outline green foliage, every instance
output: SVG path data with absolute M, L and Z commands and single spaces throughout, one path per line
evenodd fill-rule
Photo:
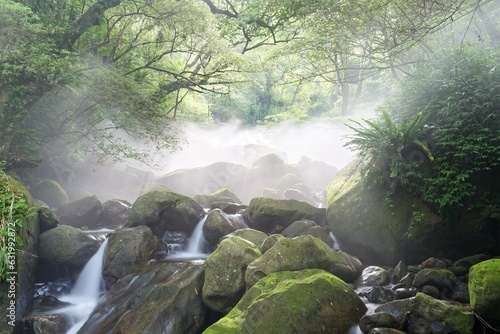
M 354 133 L 348 136 L 349 141 L 346 145 L 360 151 L 360 156 L 367 161 L 365 173 L 376 183 L 386 183 L 392 192 L 402 187 L 409 187 L 423 176 L 418 167 L 427 160 L 433 161 L 434 157 L 426 140 L 431 129 L 426 125 L 427 118 L 420 113 L 412 119 L 394 123 L 387 111 L 382 110 L 380 121 L 363 120 L 364 124 L 356 121 L 352 121 L 356 126 L 348 126 Z
M 476 51 L 463 48 L 449 55 L 440 57 L 432 64 L 427 64 L 417 69 L 418 76 L 409 77 L 396 97 L 385 105 L 388 111 L 384 113 L 384 127 L 379 123 L 367 121 L 368 126 L 352 129 L 356 132 L 350 144 L 361 150 L 361 155 L 370 158 L 370 172 L 374 172 L 374 177 L 387 178 L 386 170 L 390 170 L 389 179 L 396 178 L 396 184 L 404 186 L 404 190 L 419 196 L 438 212 L 442 214 L 448 223 L 458 219 L 462 209 L 478 211 L 487 217 L 498 218 L 500 210 L 500 184 L 497 176 L 500 171 L 500 114 L 498 110 L 500 103 L 500 69 L 497 62 L 499 55 L 497 51 Z M 433 162 L 418 168 L 414 161 L 402 159 L 400 153 L 409 142 L 401 139 L 394 141 L 394 131 L 404 128 L 412 134 L 413 143 L 418 145 L 429 158 L 436 157 Z M 421 134 L 433 142 L 432 154 L 421 138 Z M 390 120 L 389 116 L 402 119 L 400 125 L 394 125 Z M 426 121 L 430 127 L 422 126 Z
M 16 256 L 15 253 L 9 253 L 13 250 L 17 251 L 22 246 L 23 242 L 19 235 L 25 221 L 35 214 L 24 198 L 25 194 L 13 185 L 12 180 L 4 172 L 0 171 L 0 281 L 4 281 L 8 277 L 7 273 L 17 271 L 12 267 L 13 263 L 12 256 Z

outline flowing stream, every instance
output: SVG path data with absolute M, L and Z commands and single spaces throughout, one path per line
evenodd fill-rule
M 87 263 L 80 274 L 70 295 L 59 297 L 61 301 L 73 304 L 58 310 L 57 313 L 62 313 L 71 318 L 73 325 L 66 334 L 75 334 L 83 325 L 97 304 L 101 293 L 104 291 L 104 282 L 102 276 L 102 271 L 104 256 L 108 240 L 104 240 L 99 249 Z
M 178 252 L 174 254 L 169 254 L 168 257 L 170 259 L 203 259 L 207 258 L 209 254 L 206 252 L 204 250 L 206 246 L 207 242 L 203 234 L 203 227 L 207 216 L 205 215 L 199 222 L 192 233 L 186 249 Z

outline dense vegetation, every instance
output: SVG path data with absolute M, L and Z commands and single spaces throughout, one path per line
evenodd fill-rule
M 422 65 L 415 69 L 418 76 L 410 76 L 403 84 L 397 95 L 388 102 L 382 111 L 383 119 L 377 122 L 368 120 L 354 128 L 354 134 L 349 144 L 361 150 L 361 154 L 370 159 L 365 172 L 374 180 L 385 183 L 393 194 L 400 191 L 419 196 L 450 222 L 457 219 L 462 209 L 473 210 L 484 217 L 500 218 L 500 184 L 497 177 L 500 171 L 500 69 L 498 65 L 499 53 L 495 50 L 474 51 L 467 48 L 461 48 L 438 57 L 435 63 Z
M 499 40 L 495 1 L 468 2 L 462 0 L 417 2 L 366 0 L 349 1 L 219 0 L 159 0 L 137 1 L 107 0 L 68 0 L 53 2 L 30 0 L 0 0 L 1 53 L 0 102 L 0 160 L 6 160 L 12 165 L 36 165 L 44 157 L 75 164 L 90 152 L 102 160 L 134 158 L 145 159 L 149 152 L 136 149 L 146 142 L 153 150 L 174 148 L 178 146 L 177 124 L 183 120 L 205 123 L 238 120 L 248 125 L 351 115 L 368 103 L 375 103 L 390 90 L 391 83 L 396 81 L 418 61 L 433 58 L 433 52 L 444 44 L 474 43 L 483 46 L 497 45 Z

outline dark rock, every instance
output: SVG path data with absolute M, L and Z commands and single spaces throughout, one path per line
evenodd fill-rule
M 370 302 L 378 304 L 381 304 L 389 302 L 395 300 L 397 297 L 396 293 L 392 290 L 388 288 L 379 286 L 373 286 L 375 287 L 370 287 L 359 293 L 360 296 L 364 297 Z
M 210 210 L 219 209 L 226 213 L 227 214 L 237 214 L 249 207 L 246 205 L 236 203 L 226 202 L 213 202 L 210 207 Z
M 157 237 L 162 238 L 166 230 L 192 232 L 196 226 L 205 215 L 204 209 L 192 199 L 183 195 L 168 191 L 152 191 L 141 196 L 134 202 L 129 217 L 129 226 L 132 227 L 144 225 L 149 227 Z
M 293 200 L 279 200 L 267 198 L 253 198 L 250 203 L 248 209 L 245 210 L 243 214 L 248 223 L 249 227 L 269 233 L 278 225 L 285 227 L 289 226 L 296 221 L 304 219 L 313 221 L 320 225 L 322 225 L 325 219 L 325 209 L 317 208 L 310 205 L 304 202 Z
M 128 221 L 132 205 L 132 204 L 125 200 L 116 199 L 112 199 L 103 203 L 102 213 L 103 221 L 104 226 L 119 227 L 125 225 Z
M 100 242 L 94 238 L 83 232 L 79 229 L 68 225 L 60 225 L 45 232 L 40 235 L 39 252 L 40 258 L 57 264 L 81 266 L 85 265 L 88 261 L 97 251 L 100 245 Z
M 410 311 L 413 303 L 413 298 L 405 298 L 407 299 L 396 300 L 385 303 L 379 306 L 375 310 L 375 312 L 383 312 L 389 314 L 395 318 L 398 319 L 399 323 L 403 324 L 405 319 L 405 314 Z
M 43 315 L 39 315 L 29 316 L 17 322 L 16 323 L 16 327 L 14 333 L 32 333 L 36 334 L 55 333 L 66 333 L 71 326 L 70 320 L 64 315 L 60 314 L 45 314 Z
M 40 233 L 42 233 L 48 230 L 57 226 L 60 222 L 60 221 L 56 214 L 49 208 L 44 206 L 41 206 L 37 208 L 40 229 Z
M 219 243 L 219 241 L 222 237 L 235 231 L 246 227 L 246 225 L 228 215 L 219 209 L 215 209 L 210 211 L 207 216 L 205 222 L 203 226 L 203 234 L 205 238 L 210 245 L 214 247 Z
M 379 328 L 374 328 L 368 333 L 371 334 L 404 334 L 406 333 L 402 331 L 397 329 L 391 328 L 383 328 L 377 327 Z
M 387 313 L 383 312 L 378 312 L 373 314 L 365 315 L 360 319 L 359 326 L 363 333 L 369 333 L 373 329 L 378 327 L 393 328 L 398 330 L 402 329 L 402 323 L 398 319 Z
M 204 322 L 206 309 L 203 304 L 201 296 L 203 281 L 203 263 L 197 262 L 166 262 L 149 265 L 139 274 L 130 274 L 119 280 L 101 299 L 87 321 L 80 330 L 80 333 L 121 333 L 125 334 L 148 333 L 196 333 Z
M 432 285 L 425 285 L 421 287 L 421 292 L 426 294 L 434 298 L 439 299 L 440 295 L 440 291 L 436 286 Z
M 94 194 L 62 205 L 55 211 L 60 220 L 61 224 L 77 227 L 87 227 L 91 229 L 97 228 L 102 218 L 101 216 L 102 212 L 102 204 Z
M 397 265 L 394 268 L 394 269 L 391 274 L 391 282 L 395 284 L 399 282 L 400 282 L 400 280 L 408 274 L 408 269 L 406 265 L 403 261 L 399 261 Z
M 432 257 L 422 262 L 422 266 L 425 268 L 438 268 L 445 269 L 447 268 L 447 264 L 446 263 L 444 260 Z
M 148 227 L 142 226 L 137 227 L 122 229 L 111 234 L 108 238 L 108 244 L 105 252 L 103 270 L 103 276 L 107 290 L 119 279 L 129 274 L 137 272 L 152 256 L 154 252 L 161 250 L 163 245 L 159 239 L 154 235 Z
M 71 305 L 71 303 L 61 301 L 57 298 L 53 296 L 49 295 L 47 296 L 45 296 L 41 301 L 39 305 L 42 306 L 54 307 L 59 306 L 64 306 Z
M 281 234 L 286 237 L 291 238 L 302 235 L 310 235 L 315 237 L 319 239 L 328 244 L 332 243 L 331 242 L 330 237 L 330 233 L 329 229 L 319 226 L 316 222 L 309 220 L 300 220 L 293 223 L 282 231 Z
M 436 287 L 440 290 L 446 288 L 452 290 L 457 280 L 456 276 L 450 271 L 446 269 L 439 269 L 430 268 L 419 271 L 416 275 L 413 284 L 416 288 L 420 289 L 425 285 L 432 285 Z
M 451 265 L 454 267 L 460 267 L 467 268 L 467 270 L 472 266 L 479 263 L 487 260 L 491 258 L 492 257 L 484 254 L 475 254 L 477 255 L 473 255 L 463 258 L 462 258 L 456 261 Z

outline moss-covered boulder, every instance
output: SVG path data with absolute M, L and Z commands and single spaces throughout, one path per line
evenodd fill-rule
M 391 197 L 393 202 L 386 201 L 387 191 L 382 185 L 374 185 L 362 179 L 361 172 L 364 162 L 359 160 L 355 160 L 334 177 L 328 186 L 327 195 L 327 220 L 334 234 L 339 241 L 343 250 L 359 257 L 363 263 L 378 265 L 394 265 L 401 259 L 408 263 L 418 263 L 432 256 L 444 258 L 459 258 L 470 254 L 471 250 L 475 248 L 481 249 L 482 245 L 472 227 L 458 226 L 449 227 L 444 224 L 441 217 L 432 212 L 424 203 L 417 199 L 400 194 Z M 471 240 L 467 247 L 463 247 L 464 239 Z M 491 235 L 483 240 L 491 239 Z
M 54 180 L 43 180 L 30 190 L 34 198 L 40 200 L 45 203 L 51 208 L 58 208 L 59 206 L 68 202 L 68 196 L 66 192 L 58 182 Z
M 206 218 L 205 222 L 203 226 L 203 234 L 205 238 L 209 244 L 215 247 L 219 241 L 222 237 L 246 226 L 239 221 L 228 215 L 219 209 L 214 209 L 209 212 Z
M 80 228 L 82 227 L 93 228 L 97 228 L 102 219 L 102 204 L 96 195 L 90 195 L 70 202 L 62 205 L 55 211 L 60 220 L 61 224 L 67 225 Z
M 141 196 L 133 203 L 129 217 L 128 225 L 132 227 L 144 225 L 149 227 L 157 237 L 162 238 L 166 231 L 182 231 L 191 232 L 205 215 L 204 209 L 195 201 L 191 198 L 174 192 L 166 191 L 152 191 Z
M 39 253 L 40 258 L 55 264 L 81 266 L 85 265 L 88 261 L 97 251 L 100 245 L 100 242 L 94 238 L 83 232 L 79 229 L 68 225 L 60 225 L 56 227 L 40 234 Z
M 280 271 L 300 270 L 307 269 L 322 269 L 335 275 L 346 281 L 351 282 L 358 276 L 358 268 L 354 268 L 340 253 L 334 250 L 321 240 L 308 235 L 306 236 L 300 236 L 292 239 L 286 238 L 280 239 L 268 250 L 260 257 L 248 265 L 245 277 L 246 283 L 248 287 L 252 286 L 259 280 L 272 273 Z
M 280 233 L 286 237 L 291 238 L 302 235 L 311 235 L 323 241 L 328 244 L 332 243 L 329 233 L 331 232 L 327 228 L 320 226 L 315 222 L 310 220 L 301 220 L 293 223 Z
M 32 196 L 23 185 L 4 173 L 0 172 L 0 212 L 2 216 L 2 231 L 5 243 L 1 245 L 6 257 L 0 259 L 6 266 L 2 276 L 7 272 L 6 277 L 7 281 L 0 280 L 0 304 L 2 320 L 0 324 L 0 332 L 12 332 L 11 321 L 22 318 L 31 311 L 33 303 L 33 293 L 35 285 L 35 274 L 38 263 L 39 228 L 38 217 Z M 12 225 L 3 223 L 13 223 L 9 218 L 12 211 L 13 219 L 22 220 L 22 227 L 17 227 L 12 232 Z M 17 236 L 22 243 L 16 245 L 14 240 Z M 10 254 L 15 256 L 14 262 Z M 13 311 L 11 303 L 15 303 Z M 15 291 L 14 296 L 11 294 Z
M 49 208 L 45 206 L 41 206 L 37 208 L 38 220 L 39 218 L 40 233 L 42 233 L 48 230 L 57 226 L 60 222 L 60 221 L 56 214 Z
M 227 314 L 237 303 L 246 291 L 245 274 L 247 265 L 252 262 L 261 255 L 260 250 L 252 243 L 237 236 L 232 236 L 223 240 L 212 254 L 205 260 L 205 276 L 203 288 L 203 299 L 206 305 L 213 310 L 220 313 Z
M 471 267 L 469 273 L 469 280 L 468 284 L 470 297 L 470 303 L 475 312 L 484 319 L 491 325 L 496 328 L 500 328 L 500 259 L 491 259 L 479 263 Z
M 167 262 L 148 265 L 141 273 L 128 275 L 119 280 L 101 299 L 87 321 L 78 333 L 119 333 L 126 334 L 149 333 L 196 333 L 205 321 L 206 308 L 203 304 L 201 296 L 204 266 L 202 262 Z
M 366 308 L 362 301 L 348 285 L 336 276 L 322 270 L 312 269 L 299 271 L 282 271 L 270 275 L 260 281 L 247 291 L 238 304 L 224 317 L 204 331 L 203 334 L 262 333 L 307 333 L 311 334 L 320 333 L 345 334 L 365 314 Z
M 103 276 L 107 290 L 118 280 L 125 275 L 135 272 L 151 258 L 154 252 L 162 250 L 163 244 L 160 239 L 153 235 L 152 231 L 147 226 L 138 226 L 138 227 L 122 229 L 111 234 L 108 238 L 108 244 L 104 255 Z
M 254 244 L 261 250 L 261 246 L 264 241 L 268 236 L 268 235 L 260 231 L 254 229 L 248 228 L 242 228 L 244 229 L 239 229 L 228 235 L 225 237 L 230 237 L 234 235 L 242 238 Z
M 213 203 L 225 203 L 223 202 L 230 203 L 241 204 L 242 202 L 238 197 L 232 190 L 228 188 L 223 188 L 225 189 L 220 189 L 211 194 L 199 194 L 194 196 L 193 199 L 200 204 L 203 208 L 211 208 Z
M 474 317 L 472 313 L 465 305 L 436 299 L 423 293 L 417 293 L 410 311 L 407 331 L 410 333 L 447 333 L 468 334 L 473 333 L 474 323 Z
M 304 219 L 311 220 L 322 226 L 325 221 L 326 210 L 322 208 L 318 208 L 304 202 L 295 200 L 284 200 L 260 197 L 252 199 L 248 207 L 243 213 L 249 227 L 269 233 L 278 230 L 282 230 L 296 221 Z

